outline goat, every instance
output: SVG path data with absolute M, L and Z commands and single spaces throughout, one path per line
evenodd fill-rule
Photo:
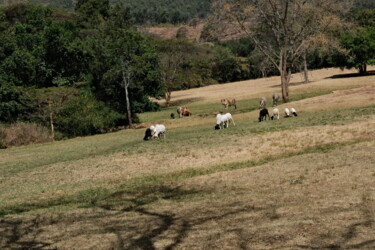
M 236 108 L 236 99 L 231 99 L 233 100 L 227 99 L 221 99 L 221 102 L 224 106 L 226 110 L 228 107 L 229 105 L 229 107 L 234 106 L 235 110 Z
M 273 102 L 273 106 L 276 106 L 278 102 L 279 98 L 279 95 L 277 93 L 273 93 L 272 98 Z
M 231 121 L 232 121 L 233 125 L 235 125 L 235 123 L 233 119 L 231 114 L 229 113 L 227 113 L 223 115 L 221 114 L 217 114 L 216 118 L 216 122 L 215 129 L 221 129 L 228 128 Z
M 266 108 L 262 108 L 264 109 L 260 110 L 259 115 L 259 119 L 258 117 L 259 122 L 263 121 L 264 120 L 268 120 L 266 119 L 268 115 L 269 121 L 270 119 L 270 118 L 268 110 Z
M 277 118 L 278 121 L 279 119 L 279 109 L 278 108 L 274 108 L 272 112 L 271 120 L 273 120 Z
M 266 106 L 266 98 L 264 97 L 262 97 L 259 102 L 259 109 L 264 109 Z

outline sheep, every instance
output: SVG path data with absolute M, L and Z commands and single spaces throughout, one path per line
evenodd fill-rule
M 235 124 L 235 123 L 233 119 L 231 114 L 229 113 L 227 113 L 223 115 L 221 114 L 217 114 L 216 118 L 216 122 L 215 129 L 217 129 L 228 128 L 231 120 L 234 126 Z
M 272 98 L 273 102 L 273 106 L 276 106 L 278 102 L 279 98 L 279 95 L 277 93 L 273 93 Z
M 298 115 L 295 109 L 293 108 L 290 109 L 290 110 L 293 115 L 294 116 L 298 116 Z
M 279 119 L 279 109 L 278 108 L 274 108 L 272 112 L 271 120 L 273 120 L 277 118 L 278 121 Z
M 266 106 L 266 98 L 264 97 L 262 97 L 259 102 L 259 109 L 264 109 Z
M 227 99 L 221 99 L 221 102 L 224 106 L 226 110 L 228 107 L 229 105 L 229 107 L 234 106 L 235 110 L 237 106 L 236 105 L 236 99 L 231 99 L 233 100 Z
M 269 113 L 267 109 L 266 108 L 262 108 L 264 109 L 260 110 L 259 115 L 259 119 L 258 117 L 259 122 L 263 121 L 264 119 L 265 121 L 268 115 L 269 120 L 270 118 Z
M 147 140 L 161 138 L 162 135 L 164 139 L 165 138 L 165 134 L 166 130 L 165 126 L 161 124 L 155 124 L 157 125 L 153 125 L 146 129 L 145 133 L 144 140 Z
M 290 117 L 290 110 L 287 108 L 285 108 L 284 113 L 285 113 L 285 117 Z

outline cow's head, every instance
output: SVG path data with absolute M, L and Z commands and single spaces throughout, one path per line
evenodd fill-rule
M 145 132 L 145 135 L 144 140 L 148 140 L 151 139 L 152 135 L 152 132 L 150 128 L 147 128 Z

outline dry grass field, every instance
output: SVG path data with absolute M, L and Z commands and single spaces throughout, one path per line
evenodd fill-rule
M 295 106 L 300 116 L 258 123 L 258 99 L 265 95 L 269 100 L 273 92 L 280 92 L 277 77 L 216 85 L 172 93 L 172 106 L 159 112 L 139 114 L 144 127 L 157 122 L 164 123 L 167 128 L 167 139 L 143 142 L 144 129 L 129 129 L 113 133 L 49 143 L 0 150 L 0 249 L 256 249 L 375 249 L 375 75 L 356 76 L 349 70 L 326 69 L 310 72 L 311 83 L 301 84 L 299 74 L 293 76 L 290 90 L 291 103 L 278 105 L 279 109 Z M 215 132 L 215 114 L 224 110 L 219 101 L 223 98 L 236 98 L 240 107 L 236 110 L 230 109 L 237 125 Z M 171 120 L 168 115 L 176 110 L 177 104 L 192 108 L 193 116 Z

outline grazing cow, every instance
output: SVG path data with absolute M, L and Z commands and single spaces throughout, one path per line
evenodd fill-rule
M 182 118 L 184 116 L 191 116 L 192 114 L 192 112 L 186 107 L 179 107 L 178 109 L 177 107 L 177 112 L 179 116 L 179 118 Z
M 287 108 L 285 108 L 284 113 L 285 113 L 285 117 L 290 117 L 290 110 Z
M 278 121 L 279 119 L 279 109 L 278 108 L 274 108 L 272 112 L 271 120 L 277 119 Z
M 221 102 L 224 106 L 226 110 L 228 107 L 234 106 L 235 110 L 236 108 L 236 99 L 231 99 L 233 100 L 227 99 L 221 99 Z
M 264 109 L 260 110 L 259 115 L 259 122 L 264 121 L 262 120 L 267 120 L 267 115 L 269 120 L 270 120 L 270 118 L 268 110 L 266 108 L 262 108 Z
M 259 102 L 259 109 L 264 109 L 266 106 L 266 98 L 264 97 L 262 97 Z
M 272 98 L 273 102 L 273 106 L 276 106 L 280 97 L 279 96 L 277 93 L 273 93 Z
M 157 139 L 162 137 L 165 138 L 165 134 L 166 130 L 165 126 L 161 124 L 155 124 L 157 125 L 153 125 L 146 129 L 145 134 L 144 140 Z
M 235 123 L 233 119 L 231 114 L 229 113 L 227 113 L 223 115 L 221 114 L 217 114 L 216 118 L 216 122 L 215 129 L 221 129 L 228 128 L 231 121 L 232 121 L 233 125 L 235 125 Z
M 152 130 L 149 128 L 147 128 L 145 132 L 144 140 L 148 140 L 152 138 Z
M 183 116 L 191 116 L 192 114 L 192 112 L 187 108 L 186 107 L 183 111 Z
M 154 139 L 161 138 L 162 135 L 164 139 L 165 138 L 165 134 L 166 130 L 165 126 L 161 124 L 156 124 L 155 126 L 151 126 L 150 129 L 151 129 L 153 133 L 152 132 L 152 136 Z
M 171 113 L 170 115 L 171 119 L 175 119 L 175 117 L 174 113 Z
M 294 116 L 298 116 L 298 115 L 295 109 L 293 108 L 290 109 L 290 110 L 293 115 Z

